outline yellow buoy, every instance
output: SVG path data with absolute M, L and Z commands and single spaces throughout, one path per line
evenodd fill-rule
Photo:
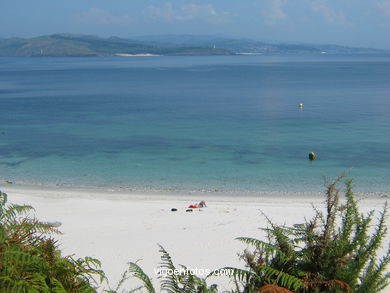
M 303 108 L 303 103 L 300 103 L 299 106 L 301 108 Z

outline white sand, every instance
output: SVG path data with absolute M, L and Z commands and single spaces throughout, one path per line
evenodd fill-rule
M 147 57 L 162 56 L 160 55 L 148 53 L 136 54 L 119 53 L 116 53 L 118 54 L 115 54 L 115 56 L 126 57 Z
M 58 236 L 64 254 L 74 254 L 81 257 L 90 256 L 101 259 L 105 271 L 114 285 L 126 267 L 127 262 L 142 259 L 139 263 L 150 276 L 156 279 L 154 271 L 160 261 L 157 243 L 161 244 L 171 255 L 176 264 L 183 264 L 192 268 L 213 270 L 225 266 L 243 267 L 243 262 L 238 259 L 237 253 L 242 252 L 245 246 L 234 238 L 244 236 L 264 239 L 264 233 L 259 228 L 268 226 L 262 212 L 276 223 L 290 225 L 304 222 L 305 216 L 308 220 L 314 213 L 311 204 L 323 208 L 324 197 L 299 197 L 292 195 L 277 196 L 239 197 L 216 195 L 198 196 L 192 195 L 142 195 L 79 190 L 41 189 L 6 186 L 1 190 L 9 194 L 9 202 L 31 204 L 35 208 L 38 219 L 46 221 L 58 221 L 62 223 L 60 230 L 65 234 Z M 360 202 L 362 212 L 382 209 L 385 198 L 374 197 Z M 208 207 L 201 210 L 195 210 L 191 213 L 185 211 L 187 206 L 205 199 Z M 222 286 L 229 286 L 226 282 L 213 277 L 210 282 L 222 283 Z M 177 208 L 178 212 L 170 212 L 171 208 Z M 389 242 L 388 236 L 385 243 Z

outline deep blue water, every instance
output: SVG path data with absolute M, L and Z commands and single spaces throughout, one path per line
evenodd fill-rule
M 0 58 L 0 180 L 33 183 L 144 188 L 212 189 L 225 190 L 322 190 L 322 176 L 333 177 L 343 172 L 355 179 L 358 190 L 390 191 L 390 57 L 297 56 L 293 57 L 265 56 L 165 57 L 156 57 L 68 58 Z M 312 164 L 307 157 L 310 151 L 316 152 L 317 158 Z M 303 109 L 299 110 L 299 103 L 304 103 Z

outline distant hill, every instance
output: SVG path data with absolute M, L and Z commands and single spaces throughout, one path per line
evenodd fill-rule
M 137 41 L 115 37 L 107 38 L 102 38 L 94 36 L 62 34 L 55 34 L 57 35 L 42 36 L 26 39 L 0 39 L 0 56 L 111 56 L 119 54 L 145 54 L 168 55 L 225 55 L 234 54 L 233 52 L 225 49 L 214 48 L 201 46 L 187 46 L 183 47 L 179 46 L 159 46 L 145 43 L 141 41 Z
M 319 54 L 323 53 L 336 54 L 390 54 L 390 50 L 383 50 L 368 48 L 358 48 L 334 45 L 318 44 L 294 44 L 290 43 L 262 42 L 256 41 L 249 39 L 238 39 L 213 36 L 173 35 L 141 36 L 130 39 L 118 38 L 119 37 L 101 38 L 96 36 L 84 35 L 62 34 L 53 34 L 55 35 L 42 36 L 25 39 L 20 38 L 6 39 L 0 39 L 0 56 L 104 56 L 145 54 L 164 55 L 222 55 L 243 54 L 247 53 L 252 54 Z
M 148 36 L 143 36 L 133 37 L 134 40 L 138 40 L 148 44 L 157 46 L 161 45 L 168 46 L 201 46 L 221 48 L 235 52 L 237 54 L 243 53 L 274 54 L 295 54 L 306 53 L 313 54 L 324 53 L 324 52 L 332 54 L 365 54 L 390 53 L 390 50 L 383 50 L 371 48 L 360 48 L 343 46 L 326 44 L 310 44 L 294 43 L 272 42 L 264 42 L 243 38 L 229 38 L 217 36 L 205 36 L 199 35 L 195 36 L 191 35 L 152 35 Z

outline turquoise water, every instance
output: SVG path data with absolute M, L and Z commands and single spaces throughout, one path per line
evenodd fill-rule
M 333 177 L 343 172 L 356 179 L 357 188 L 361 190 L 390 191 L 390 57 L 332 56 L 225 56 L 203 57 L 162 57 L 64 58 L 0 58 L 0 179 L 23 183 L 60 184 L 76 186 L 98 186 L 163 189 L 226 190 L 322 190 L 324 176 Z M 310 151 L 316 152 L 317 160 L 311 163 L 307 157 Z M 304 103 L 303 109 L 299 110 L 299 103 Z

